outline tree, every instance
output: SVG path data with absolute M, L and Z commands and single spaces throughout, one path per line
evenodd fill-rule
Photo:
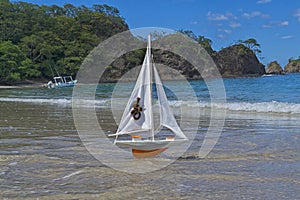
M 261 52 L 260 48 L 260 44 L 255 40 L 257 39 L 251 38 L 248 39 L 243 41 L 241 40 L 240 40 L 237 42 L 243 44 L 257 54 L 260 54 Z
M 212 55 L 215 51 L 212 49 L 211 44 L 212 46 L 212 41 L 209 39 L 203 36 L 198 36 L 197 41 L 208 53 L 208 54 Z
M 41 76 L 41 78 L 49 78 L 56 70 L 62 74 L 70 74 L 75 75 L 81 64 L 90 51 L 102 41 L 113 35 L 123 31 L 128 30 L 128 26 L 120 15 L 119 9 L 106 5 L 95 5 L 90 8 L 83 6 L 77 7 L 71 4 L 66 4 L 62 7 L 55 5 L 50 6 L 40 5 L 18 1 L 0 0 L 0 35 L 1 51 L 0 76 L 2 81 L 9 80 L 21 80 L 28 77 Z
M 4 82 L 19 81 L 25 78 L 31 77 L 38 76 L 40 75 L 38 71 L 33 67 L 32 63 L 20 49 L 17 45 L 15 45 L 10 41 L 6 41 L 1 43 L 0 44 L 0 78 L 1 82 Z
M 187 36 L 196 41 L 197 40 L 197 36 L 192 32 L 194 31 L 188 30 L 184 30 L 182 29 L 177 32 L 181 33 L 182 33 L 182 34 Z
M 212 41 L 204 36 L 200 36 L 202 35 L 197 36 L 190 30 L 180 30 L 177 32 L 179 32 L 189 37 L 197 42 L 206 50 L 208 54 L 212 55 L 215 51 L 212 49 L 211 44 L 212 46 Z
M 64 12 L 66 17 L 69 17 L 74 18 L 78 16 L 78 8 L 71 4 L 65 4 L 64 7 Z
M 120 13 L 118 9 L 114 7 L 104 4 L 105 5 L 102 5 L 96 4 L 92 6 L 93 11 L 97 12 L 98 13 L 103 13 L 109 16 L 111 16 L 120 17 Z

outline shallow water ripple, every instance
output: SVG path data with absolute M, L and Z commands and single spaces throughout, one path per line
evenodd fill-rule
M 70 107 L 45 104 L 35 104 L 20 102 L 0 102 L 0 198 L 31 199 L 35 198 L 52 199 L 297 199 L 300 195 L 300 120 L 296 117 L 267 114 L 239 113 L 231 112 L 227 115 L 223 132 L 217 144 L 211 153 L 204 159 L 199 159 L 198 152 L 208 126 L 209 116 L 205 115 L 201 116 L 200 127 L 194 142 L 187 152 L 173 164 L 167 167 L 149 174 L 130 174 L 117 171 L 102 164 L 89 154 L 81 142 L 75 129 Z M 102 114 L 101 123 L 107 131 L 113 132 L 116 127 L 106 108 L 102 108 L 97 111 Z M 192 126 L 189 130 L 196 130 Z

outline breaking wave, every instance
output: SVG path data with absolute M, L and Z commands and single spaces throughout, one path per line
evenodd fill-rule
M 231 111 L 251 112 L 264 113 L 276 113 L 295 114 L 300 114 L 300 104 L 292 103 L 278 102 L 274 101 L 270 102 L 258 102 L 254 103 L 242 102 L 231 102 L 219 103 L 199 102 L 182 102 L 174 101 L 169 103 L 176 108 L 182 104 L 188 104 L 188 106 L 198 106 L 201 108 L 225 109 Z
M 0 102 L 20 102 L 38 104 L 43 104 L 56 105 L 69 107 L 68 106 L 72 107 L 72 99 L 52 99 L 34 98 L 0 98 Z M 79 100 L 81 105 L 84 107 L 108 107 L 109 104 L 110 106 L 110 100 L 87 100 L 81 99 L 83 100 Z
M 41 99 L 29 98 L 0 98 L 0 101 L 5 102 L 22 102 L 29 103 L 46 104 L 59 104 L 64 105 L 71 104 L 71 100 L 69 99 L 45 99 L 39 98 Z
M 219 103 L 201 102 L 173 101 L 169 101 L 170 104 L 174 109 L 179 108 L 184 105 L 189 106 L 204 108 L 225 109 L 229 111 L 244 112 L 270 113 L 298 114 L 300 114 L 300 104 L 294 103 L 276 102 L 278 101 L 266 102 L 257 102 L 253 103 L 245 102 L 231 102 Z M 41 99 L 23 98 L 0 98 L 0 101 L 5 102 L 20 102 L 41 104 L 45 104 L 65 106 L 72 106 L 72 99 L 45 99 L 39 98 Z M 86 100 L 82 99 L 78 101 L 80 101 L 80 105 L 84 107 L 111 107 L 111 99 L 93 100 Z M 124 101 L 121 102 L 124 104 Z

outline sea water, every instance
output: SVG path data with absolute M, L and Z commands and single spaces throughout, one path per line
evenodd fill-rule
M 223 79 L 226 97 L 226 102 L 212 102 L 210 92 L 205 81 L 189 81 L 198 101 L 190 101 L 189 93 L 181 87 L 181 82 L 167 82 L 166 91 L 171 107 L 177 119 L 180 115 L 181 105 L 185 103 L 200 108 L 199 126 L 193 127 L 188 127 L 188 131 L 194 131 L 197 135 L 189 149 L 174 163 L 154 172 L 143 174 L 127 173 L 113 169 L 94 158 L 85 148 L 77 133 L 72 114 L 72 88 L 51 89 L 41 88 L 28 88 L 0 89 L 0 198 L 32 198 L 45 197 L 51 199 L 69 199 L 73 198 L 84 199 L 207 199 L 299 199 L 300 191 L 300 74 L 290 74 L 281 76 L 267 76 L 252 78 L 233 78 Z M 111 116 L 111 99 L 116 97 L 114 92 L 118 84 L 108 83 L 97 85 L 95 100 L 82 101 L 86 109 L 96 110 L 101 125 L 105 132 L 110 133 L 116 131 L 117 125 L 116 119 Z M 206 132 L 209 128 L 212 110 L 216 112 L 226 111 L 224 126 L 220 137 L 211 152 L 204 158 L 199 158 L 199 150 Z M 119 86 L 124 98 L 129 95 L 134 86 L 133 82 Z M 120 99 L 115 105 L 119 105 L 121 111 L 127 103 Z M 169 90 L 175 86 L 175 91 Z M 193 119 L 192 112 L 189 119 Z

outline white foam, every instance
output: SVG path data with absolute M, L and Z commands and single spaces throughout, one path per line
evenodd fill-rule
M 249 112 L 268 113 L 275 113 L 296 114 L 300 114 L 300 104 L 292 103 L 278 102 L 274 101 L 270 102 L 259 102 L 255 103 L 241 102 L 232 102 L 220 103 L 200 102 L 188 102 L 174 101 L 169 104 L 173 107 L 178 107 L 184 104 L 188 105 L 189 106 L 198 106 L 201 108 L 206 108 L 225 109 L 231 111 Z
M 277 113 L 296 114 L 300 114 L 300 104 L 279 102 L 274 101 L 270 102 L 250 103 L 243 102 L 239 103 L 214 104 L 213 106 L 217 108 L 225 108 L 229 110 L 236 111 L 246 111 L 250 112 L 269 113 Z
M 299 114 L 300 114 L 300 104 L 294 103 L 276 102 L 278 101 L 250 103 L 246 102 L 236 102 L 214 103 L 207 102 L 185 101 L 169 101 L 171 107 L 175 108 L 179 108 L 184 105 L 186 106 L 195 107 L 206 108 L 225 109 L 230 111 L 245 112 L 271 113 Z M 21 102 L 43 104 L 55 104 L 65 106 L 72 106 L 72 99 L 45 99 L 39 98 L 41 99 L 17 98 L 0 98 L 0 101 L 7 102 Z M 80 106 L 85 107 L 110 107 L 111 105 L 111 99 L 95 100 L 88 100 L 80 99 Z M 112 106 L 116 106 L 115 104 Z
M 21 102 L 30 103 L 47 104 L 59 104 L 63 105 L 70 104 L 71 102 L 71 100 L 67 99 L 44 99 L 40 98 L 35 99 L 29 98 L 31 99 L 27 98 L 0 98 L 0 101 L 7 102 Z
M 26 103 L 43 104 L 57 105 L 64 106 L 72 106 L 72 99 L 51 99 L 33 98 L 0 98 L 0 101 L 5 102 L 22 102 Z M 90 100 L 80 99 L 80 106 L 85 107 L 107 107 L 108 105 L 109 100 Z

